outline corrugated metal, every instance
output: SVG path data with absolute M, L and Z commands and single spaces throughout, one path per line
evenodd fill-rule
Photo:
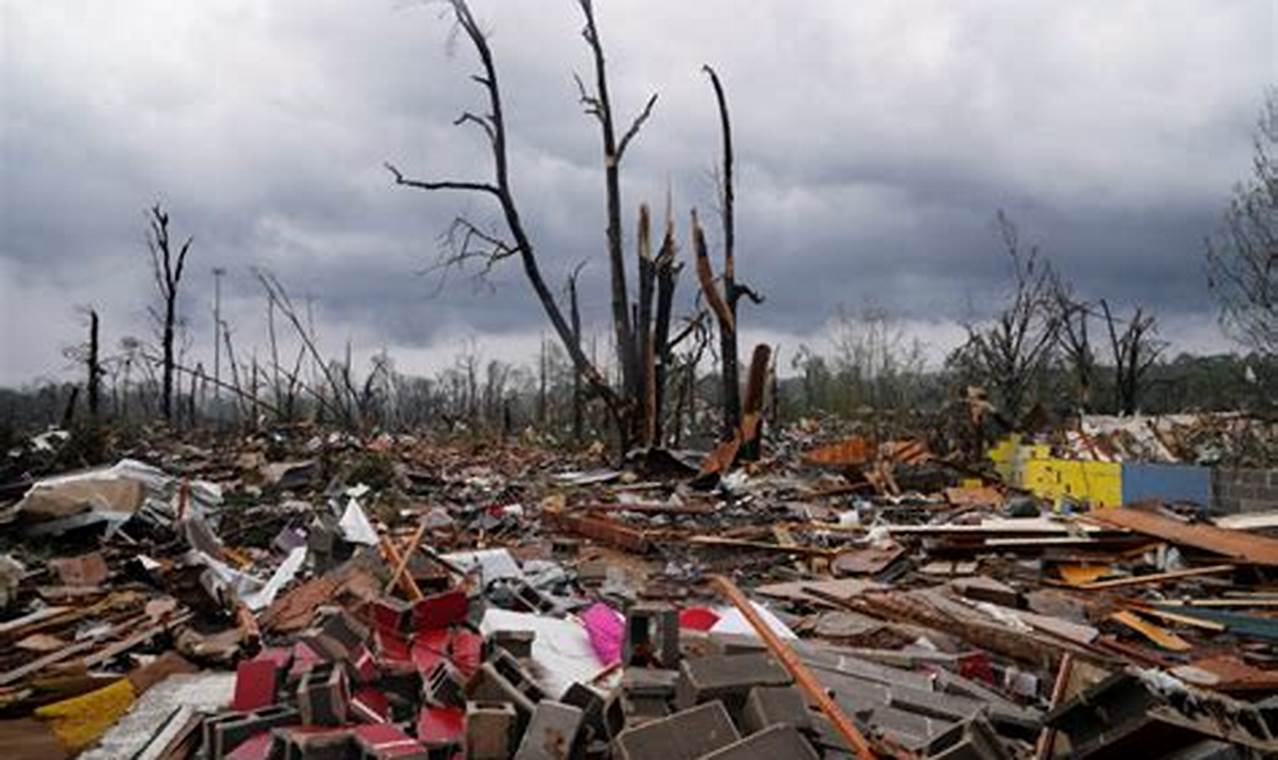
M 1122 464 L 1121 490 L 1123 503 L 1128 504 L 1143 500 L 1184 501 L 1206 506 L 1211 503 L 1211 472 L 1208 468 L 1190 465 L 1160 464 L 1129 462 Z

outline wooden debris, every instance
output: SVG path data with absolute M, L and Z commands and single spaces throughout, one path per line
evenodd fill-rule
M 1134 613 L 1129 611 L 1118 611 L 1110 615 L 1109 619 L 1125 626 L 1139 633 L 1159 646 L 1170 651 L 1183 652 L 1193 649 L 1192 645 L 1176 634 L 1142 619 Z

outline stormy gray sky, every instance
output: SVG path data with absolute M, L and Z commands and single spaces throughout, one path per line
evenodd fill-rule
M 712 211 L 719 138 L 712 93 L 700 65 L 716 65 L 728 90 L 738 156 L 738 271 L 768 299 L 742 317 L 749 338 L 821 347 L 833 310 L 874 304 L 895 313 L 939 355 L 961 335 L 955 321 L 988 314 L 1005 289 L 1006 269 L 991 220 L 1001 207 L 1086 296 L 1153 308 L 1177 347 L 1225 351 L 1202 272 L 1202 249 L 1233 184 L 1249 170 L 1250 136 L 1267 86 L 1278 81 L 1275 3 L 1234 1 L 913 2 L 596 0 L 619 120 L 628 120 L 651 91 L 661 94 L 654 114 L 627 154 L 623 177 L 628 243 L 638 202 L 662 205 L 669 184 L 682 230 L 690 207 Z M 106 342 L 150 334 L 145 307 L 155 299 L 144 242 L 144 208 L 159 199 L 171 211 L 176 236 L 194 235 L 182 308 L 200 356 L 209 353 L 212 267 L 225 267 L 224 310 L 243 356 L 263 337 L 264 304 L 249 267 L 275 271 L 299 301 L 310 295 L 326 351 L 390 349 L 401 369 L 426 373 L 444 364 L 472 336 L 487 356 L 522 359 L 536 343 L 545 323 L 514 262 L 497 269 L 491 290 L 420 273 L 438 257 L 440 235 L 457 213 L 498 221 L 486 198 L 395 189 L 381 162 L 391 160 L 412 175 L 486 180 L 492 171 L 479 133 L 450 124 L 458 112 L 481 105 L 472 50 L 451 35 L 442 5 L 405 0 L 213 0 L 190 2 L 3 0 L 0 22 L 0 383 L 15 384 L 67 371 L 60 348 L 79 339 L 84 304 L 102 313 Z M 475 0 L 474 9 L 490 30 L 506 101 L 514 186 L 549 279 L 557 283 L 583 258 L 586 319 L 602 327 L 607 314 L 599 131 L 577 105 L 572 72 L 590 72 L 579 10 L 571 0 Z

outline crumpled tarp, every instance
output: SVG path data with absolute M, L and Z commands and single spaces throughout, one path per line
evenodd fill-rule
M 181 482 L 160 469 L 132 459 L 123 459 L 114 465 L 44 479 L 34 483 L 12 512 L 27 524 L 27 533 L 31 535 L 57 534 L 73 528 L 106 521 L 114 528 L 136 515 L 165 526 L 177 518 L 181 499 Z M 223 502 L 221 490 L 217 484 L 199 480 L 189 482 L 186 489 L 186 515 L 206 519 L 213 518 L 212 510 Z

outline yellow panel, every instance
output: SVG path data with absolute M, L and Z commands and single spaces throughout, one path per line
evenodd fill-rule
M 64 746 L 74 753 L 96 742 L 131 706 L 135 698 L 133 687 L 127 678 L 122 678 L 109 686 L 69 699 L 47 705 L 36 709 L 34 714 L 39 718 L 50 722 L 52 729 Z
M 1117 463 L 1050 459 L 1032 459 L 1024 464 L 1021 485 L 1040 497 L 1055 500 L 1065 497 L 1088 502 L 1094 505 L 1113 506 L 1121 505 L 1121 465 Z

